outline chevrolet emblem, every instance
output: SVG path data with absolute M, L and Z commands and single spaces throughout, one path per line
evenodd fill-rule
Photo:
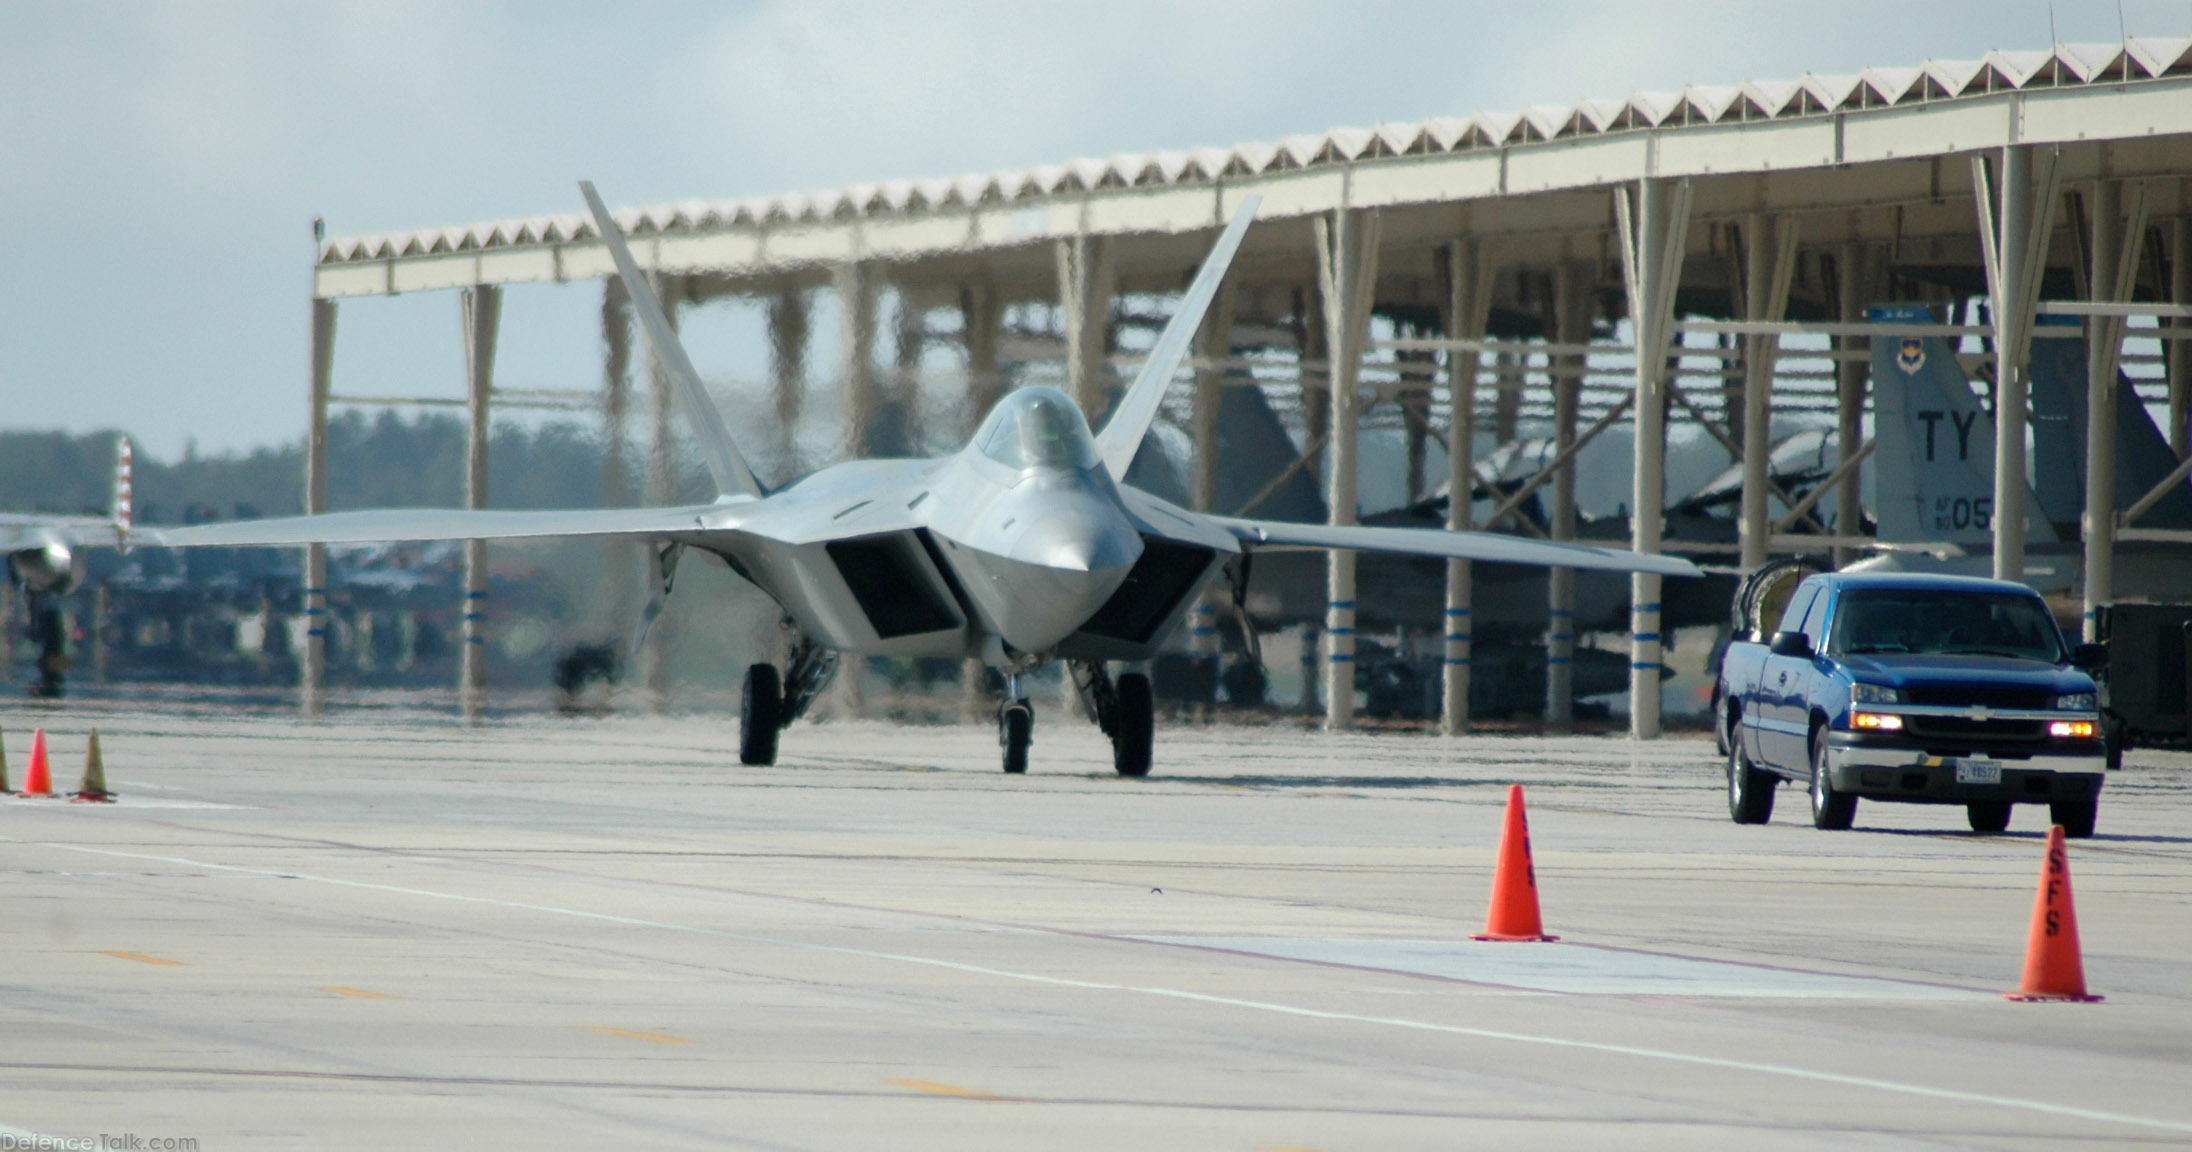
M 1980 721 L 1985 721 L 1991 719 L 1993 715 L 1992 709 L 1984 704 L 1972 706 L 1968 711 L 1969 718 Z

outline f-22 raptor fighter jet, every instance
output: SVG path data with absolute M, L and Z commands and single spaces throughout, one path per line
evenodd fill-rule
M 1097 722 L 1112 741 L 1117 773 L 1144 776 L 1152 766 L 1153 720 L 1149 679 L 1138 670 L 1112 675 L 1108 663 L 1147 661 L 1227 561 L 1264 550 L 1339 548 L 1542 565 L 1697 575 L 1684 559 L 1484 534 L 1418 529 L 1328 526 L 1219 517 L 1185 510 L 1121 482 L 1253 217 L 1257 201 L 1244 199 L 1100 434 L 1066 395 L 1050 387 L 1023 387 L 1000 400 L 963 451 L 938 459 L 871 459 L 837 463 L 771 492 L 758 482 L 734 443 L 615 223 L 589 183 L 580 186 L 652 348 L 668 372 L 721 496 L 712 504 L 685 507 L 556 511 L 381 510 L 202 526 L 166 532 L 168 545 L 252 545 L 565 536 L 631 536 L 651 541 L 653 587 L 648 618 L 658 611 L 682 552 L 695 550 L 726 564 L 779 603 L 795 636 L 785 668 L 755 663 L 745 675 L 740 759 L 749 765 L 774 763 L 780 731 L 803 712 L 832 676 L 839 655 L 978 657 L 1003 673 L 1007 687 L 998 718 L 1005 772 L 1025 771 L 1034 717 L 1021 678 L 1053 660 L 1066 660 Z

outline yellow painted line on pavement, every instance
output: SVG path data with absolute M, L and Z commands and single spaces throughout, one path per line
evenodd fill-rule
M 110 950 L 103 950 L 98 954 L 145 964 L 161 966 L 187 966 L 186 962 L 132 951 Z
M 892 1079 L 887 1082 L 893 1085 L 928 1094 L 968 1099 L 989 1100 L 1002 1099 L 995 1095 L 960 1086 L 937 1082 L 914 1079 Z
M 316 986 L 317 991 L 334 995 L 352 998 L 390 1000 L 406 998 L 399 995 L 343 986 Z
M 604 1026 L 578 1026 L 578 1030 L 599 1034 L 640 1040 L 660 1044 L 689 1044 L 697 1042 L 690 1038 L 656 1032 L 626 1029 Z

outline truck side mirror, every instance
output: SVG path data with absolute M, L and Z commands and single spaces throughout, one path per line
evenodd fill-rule
M 1770 644 L 1770 651 L 1776 655 L 1794 657 L 1809 657 L 1814 653 L 1808 635 L 1800 631 L 1781 631 L 1775 633 Z
M 2091 643 L 2082 643 L 2074 646 L 2071 655 L 2071 662 L 2074 667 L 2086 671 L 2096 671 L 2106 668 L 2109 662 L 2108 648 L 2105 644 Z

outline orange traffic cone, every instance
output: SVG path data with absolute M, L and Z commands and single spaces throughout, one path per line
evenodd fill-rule
M 1510 785 L 1485 932 L 1471 936 L 1479 941 L 1554 941 L 1557 937 L 1543 934 L 1521 786 Z
M 2002 994 L 2009 1000 L 2096 1002 L 2104 998 L 2086 992 L 2063 826 L 2055 825 L 2049 830 L 2044 864 L 2039 878 L 2020 990 Z
M 70 797 L 71 802 L 91 802 L 112 803 L 114 798 L 107 788 L 104 773 L 98 730 L 93 727 L 89 732 L 82 784 L 80 790 Z
M 41 728 L 35 729 L 26 772 L 25 786 L 21 794 L 27 796 L 51 796 L 50 771 L 47 752 L 45 734 Z

